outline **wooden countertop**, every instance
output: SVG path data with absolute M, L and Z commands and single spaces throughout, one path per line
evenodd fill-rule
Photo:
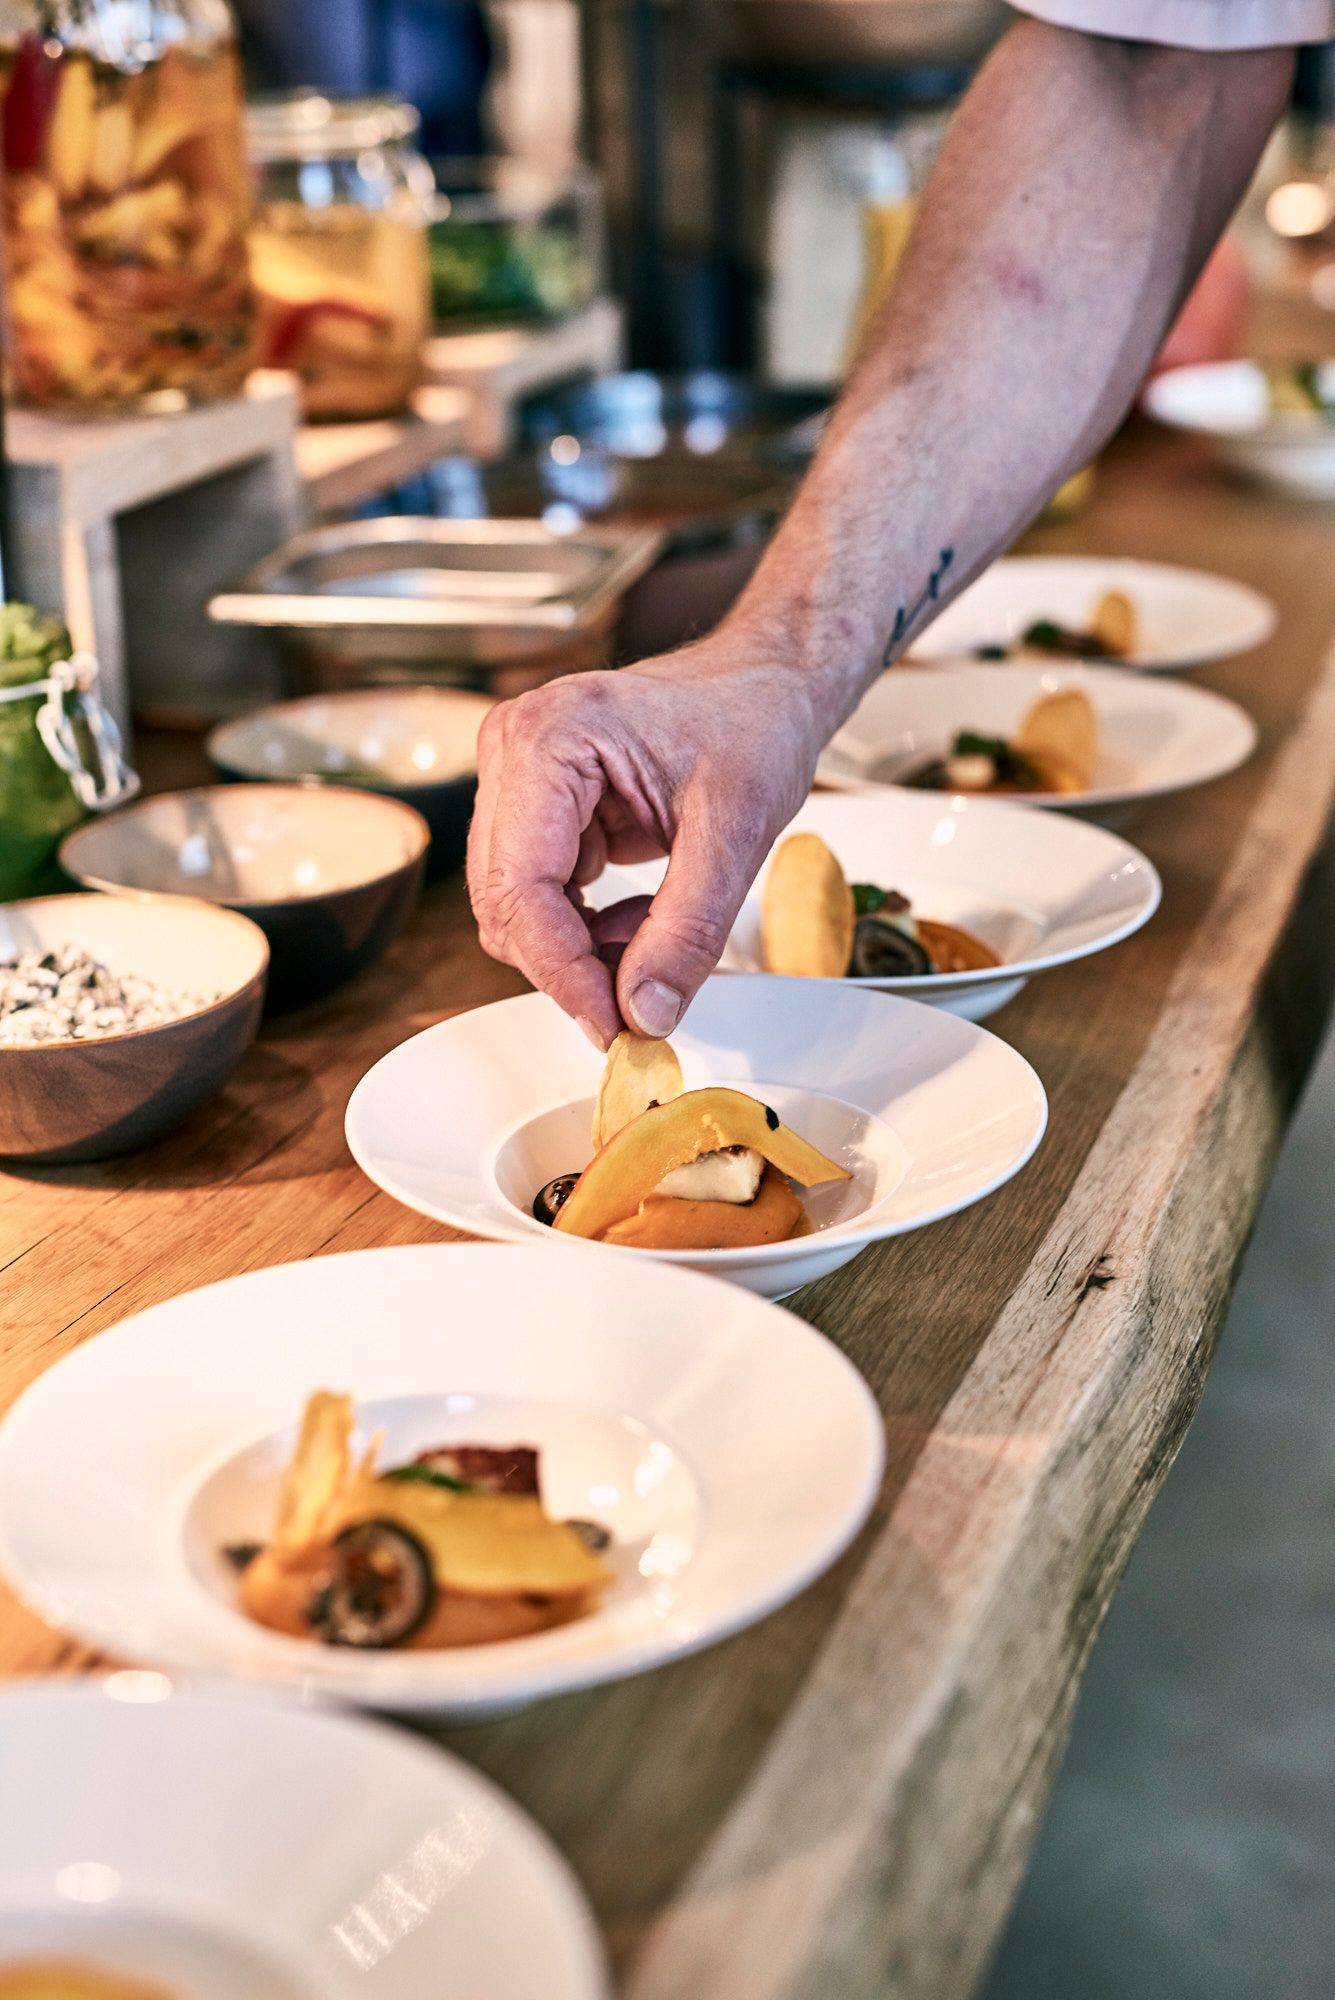
M 1135 433 L 1110 456 L 1092 512 L 1033 545 L 1157 556 L 1235 573 L 1274 595 L 1283 618 L 1265 650 L 1198 678 L 1247 702 L 1263 731 L 1259 756 L 1229 780 L 1146 809 L 1127 829 L 1163 872 L 1165 905 L 1149 929 L 1108 955 L 1037 979 L 993 1024 L 1037 1066 L 1051 1095 L 1051 1130 L 1035 1162 L 999 1195 L 954 1220 L 871 1250 L 795 1302 L 861 1366 L 885 1408 L 890 1465 L 874 1521 L 836 1570 L 788 1609 L 714 1651 L 619 1687 L 564 1699 L 447 1738 L 533 1810 L 571 1857 L 604 1923 L 623 1994 L 634 2000 L 943 2000 L 974 1988 L 1004 1919 L 1060 1756 L 1082 1671 L 1144 1514 L 1191 1418 L 1250 1223 L 1335 985 L 1335 900 L 1326 834 L 1335 788 L 1335 579 L 1329 511 L 1229 487 L 1207 470 L 1197 448 Z M 108 1168 L 0 1175 L 0 1403 L 85 1336 L 180 1290 L 277 1261 L 446 1234 L 372 1189 L 346 1155 L 341 1120 L 351 1085 L 383 1051 L 441 1015 L 518 990 L 519 980 L 480 955 L 458 879 L 436 887 L 389 960 L 330 1002 L 274 1024 L 219 1102 L 153 1151 Z M 8 1600 L 0 1602 L 0 1672 L 79 1671 L 97 1663 Z

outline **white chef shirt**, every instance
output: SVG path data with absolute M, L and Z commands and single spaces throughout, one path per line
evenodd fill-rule
M 1018 10 L 1056 25 L 1121 38 L 1202 50 L 1225 50 L 1290 46 L 1335 38 L 1335 0 L 1010 0 Z

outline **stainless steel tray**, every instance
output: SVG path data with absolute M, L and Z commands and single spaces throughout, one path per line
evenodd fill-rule
M 596 526 L 561 535 L 537 520 L 444 520 L 403 516 L 354 521 L 318 528 L 297 536 L 209 602 L 210 617 L 221 623 L 306 631 L 354 627 L 367 632 L 426 628 L 452 652 L 468 653 L 467 633 L 476 633 L 487 657 L 503 634 L 528 643 L 577 634 L 597 626 L 653 561 L 662 544 L 662 533 L 652 528 Z

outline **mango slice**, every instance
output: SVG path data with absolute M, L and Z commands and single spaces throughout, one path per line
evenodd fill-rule
M 555 1220 L 556 1229 L 581 1237 L 596 1238 L 635 1213 L 669 1173 L 705 1153 L 733 1145 L 751 1146 L 782 1173 L 807 1187 L 852 1176 L 778 1121 L 777 1116 L 758 1100 L 736 1090 L 708 1086 L 646 1111 L 607 1142 L 585 1169 Z
M 854 935 L 855 911 L 852 892 L 836 856 L 816 834 L 803 833 L 790 836 L 776 851 L 768 873 L 762 899 L 761 924 L 763 961 L 768 971 L 792 976 L 841 978 L 848 973 Z
M 1122 658 L 1128 657 L 1136 651 L 1138 642 L 1138 617 L 1135 602 L 1124 592 L 1116 589 L 1104 592 L 1096 602 L 1090 622 L 1090 631 L 1108 654 Z
M 1014 747 L 1041 771 L 1053 790 L 1064 792 L 1086 791 L 1092 787 L 1097 757 L 1097 726 L 1093 705 L 1079 688 L 1066 688 L 1039 698 L 1024 716 L 1014 739 Z
M 656 1103 L 667 1103 L 682 1095 L 683 1081 L 679 1060 L 667 1041 L 644 1037 L 627 1030 L 617 1036 L 610 1047 L 594 1110 L 592 1144 L 599 1150 L 624 1127 Z
M 606 1230 L 602 1241 L 656 1250 L 692 1250 L 748 1247 L 791 1238 L 803 1216 L 802 1204 L 785 1179 L 768 1166 L 754 1201 L 743 1204 L 675 1198 L 654 1194 L 642 1201 L 636 1213 Z
M 361 1520 L 394 1520 L 415 1534 L 429 1553 L 435 1579 L 442 1588 L 482 1595 L 535 1593 L 554 1596 L 582 1594 L 606 1584 L 611 1572 L 566 1523 L 548 1518 L 538 1496 L 455 1492 L 413 1481 L 370 1479 L 362 1481 L 340 1518 L 336 1532 Z

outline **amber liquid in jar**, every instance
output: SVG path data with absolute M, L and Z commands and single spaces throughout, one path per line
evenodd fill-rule
M 122 70 L 33 32 L 0 58 L 3 110 L 9 381 L 15 398 L 43 407 L 111 411 L 233 394 L 253 363 L 254 314 L 246 245 L 250 206 L 239 63 L 229 43 L 173 47 L 135 70 Z
M 428 330 L 428 280 L 426 243 L 420 218 L 341 202 L 314 210 L 297 201 L 260 202 L 252 232 L 252 268 L 260 306 L 262 355 L 267 366 L 294 370 L 301 382 L 303 411 L 312 418 L 360 418 L 387 414 L 402 408 L 420 377 L 422 345 Z

